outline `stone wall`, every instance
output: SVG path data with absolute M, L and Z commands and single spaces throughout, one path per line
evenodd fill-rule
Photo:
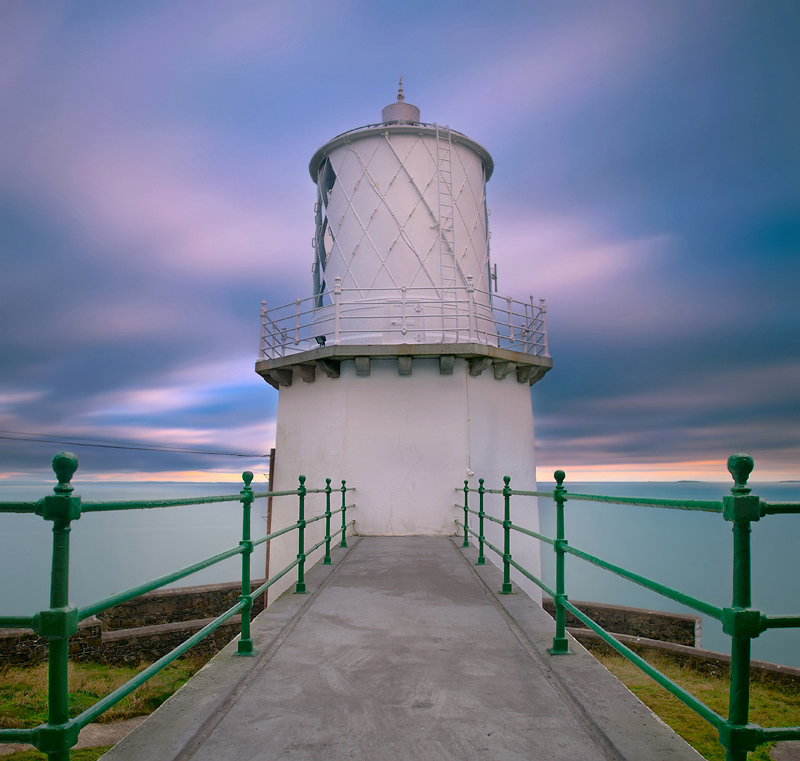
M 572 604 L 600 625 L 605 630 L 613 633 L 639 637 L 693 647 L 701 647 L 701 620 L 700 616 L 636 608 L 599 603 L 569 600 Z M 586 629 L 583 623 L 567 610 L 566 615 L 566 627 Z M 543 598 L 543 607 L 551 616 L 555 617 L 555 608 L 552 598 Z
M 231 607 L 238 601 L 241 586 L 239 582 L 162 590 L 146 594 L 103 612 L 80 623 L 78 632 L 69 638 L 70 660 L 125 664 L 156 660 L 173 649 Z M 0 630 L 0 665 L 18 666 L 35 664 L 47 659 L 47 642 L 28 629 Z M 194 647 L 190 652 L 207 655 L 215 654 L 239 633 L 240 617 L 234 616 Z M 260 595 L 254 601 L 251 618 L 263 610 L 264 596 Z M 263 584 L 263 580 L 252 581 L 251 590 Z
M 47 659 L 47 641 L 39 637 L 30 629 L 8 629 L 0 631 L 0 665 L 18 666 L 31 665 Z M 70 659 L 78 661 L 93 660 L 92 656 L 101 649 L 102 627 L 100 620 L 93 617 L 80 623 L 78 632 L 69 639 L 69 647 Z
M 151 592 L 102 612 L 97 615 L 104 622 L 106 630 L 116 630 L 158 625 L 168 622 L 182 622 L 215 617 L 231 607 L 238 601 L 241 588 L 241 582 L 168 589 Z M 252 613 L 256 615 L 263 610 L 264 596 L 260 595 L 254 602 Z M 262 585 L 263 579 L 251 583 L 251 591 Z
M 654 655 L 662 655 L 673 661 L 685 664 L 695 670 L 710 674 L 729 677 L 731 657 L 727 654 L 641 637 L 637 637 L 620 634 L 616 637 L 625 645 L 639 655 L 650 661 Z M 800 687 L 800 669 L 771 663 L 753 660 L 750 664 L 752 681 L 773 684 L 782 684 L 795 688 Z M 610 653 L 615 651 L 592 630 L 575 628 L 571 628 L 567 631 L 581 644 L 591 651 Z

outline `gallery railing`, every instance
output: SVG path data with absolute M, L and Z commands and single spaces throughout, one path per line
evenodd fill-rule
M 0 743 L 27 743 L 47 754 L 49 761 L 69 761 L 71 748 L 76 744 L 80 730 L 237 614 L 241 617 L 241 633 L 236 654 L 247 656 L 255 655 L 250 630 L 250 616 L 254 599 L 297 566 L 296 593 L 306 593 L 305 564 L 311 553 L 325 545 L 323 564 L 331 564 L 331 542 L 341 535 L 340 546 L 346 548 L 347 510 L 355 506 L 346 504 L 346 493 L 354 490 L 343 481 L 335 490 L 327 478 L 325 488 L 309 489 L 305 484 L 306 478 L 301 474 L 297 490 L 254 493 L 251 485 L 254 473 L 247 471 L 242 474 L 244 486 L 237 495 L 151 501 L 85 502 L 73 495 L 74 488 L 70 482 L 78 466 L 78 459 L 74 454 L 61 452 L 53 458 L 52 466 L 58 480 L 53 494 L 35 502 L 0 502 L 0 513 L 31 513 L 53 522 L 53 540 L 50 597 L 50 608 L 31 616 L 0 616 L 0 628 L 29 628 L 48 642 L 48 722 L 31 729 L 0 729 Z M 237 603 L 178 646 L 123 685 L 77 716 L 70 719 L 68 703 L 68 638 L 77 632 L 79 622 L 124 602 L 188 576 L 236 555 L 242 555 L 241 594 Z M 237 546 L 175 571 L 82 608 L 69 606 L 69 544 L 70 524 L 84 513 L 170 507 L 236 501 L 242 503 L 242 539 Z M 253 590 L 251 586 L 250 561 L 254 548 L 272 539 L 296 530 L 298 539 L 297 558 Z M 297 496 L 299 517 L 295 523 L 255 540 L 251 538 L 250 516 L 252 503 L 256 498 Z M 312 518 L 305 518 L 306 495 L 325 493 L 326 507 L 324 512 Z M 307 525 L 325 520 L 325 537 L 311 547 L 304 546 Z M 331 510 L 331 494 L 341 493 L 341 507 Z M 331 518 L 341 513 L 341 525 L 331 532 Z
M 571 613 L 622 655 L 637 666 L 716 729 L 729 761 L 745 761 L 748 752 L 765 743 L 800 739 L 800 727 L 765 728 L 749 722 L 750 660 L 751 640 L 769 629 L 800 627 L 800 615 L 768 616 L 751 607 L 751 560 L 750 545 L 751 523 L 769 515 L 800 514 L 800 503 L 768 503 L 753 495 L 747 481 L 753 469 L 753 459 L 747 455 L 735 454 L 728 459 L 728 469 L 735 481 L 730 494 L 719 501 L 623 498 L 569 493 L 564 485 L 565 472 L 555 471 L 556 488 L 551 492 L 511 490 L 509 477 L 505 477 L 503 489 L 486 489 L 481 478 L 477 490 L 464 481 L 464 521 L 457 524 L 463 529 L 464 547 L 468 547 L 470 535 L 478 541 L 478 565 L 484 565 L 486 546 L 502 559 L 503 575 L 501 594 L 512 593 L 510 573 L 512 567 L 553 597 L 556 611 L 555 634 L 549 653 L 556 655 L 569 654 L 565 622 L 566 610 Z M 720 608 L 635 573 L 569 545 L 565 535 L 564 506 L 570 499 L 720 513 L 724 519 L 733 523 L 733 583 L 731 607 Z M 565 579 L 565 557 L 568 553 L 720 621 L 724 632 L 731 637 L 730 689 L 728 718 L 724 718 L 652 666 L 568 601 Z M 555 553 L 555 590 L 513 560 L 511 549 L 511 531 L 529 536 L 553 546 Z M 510 509 L 511 496 L 552 497 L 556 506 L 556 538 L 551 538 L 512 523 Z M 501 494 L 504 500 L 504 519 L 487 514 L 484 509 L 484 494 Z M 503 528 L 503 549 L 498 548 L 486 540 L 484 529 L 486 520 L 498 524 Z M 478 493 L 478 511 L 469 506 L 469 493 Z M 469 515 L 478 517 L 478 531 L 470 528 Z
M 343 288 L 338 277 L 332 289 L 319 295 L 268 309 L 266 302 L 262 302 L 260 359 L 275 359 L 327 345 L 385 343 L 457 343 L 472 342 L 496 346 L 536 356 L 548 356 L 546 324 L 546 308 L 544 300 L 523 302 L 475 288 L 470 276 L 466 286 L 442 288 L 425 287 L 372 288 L 368 289 Z

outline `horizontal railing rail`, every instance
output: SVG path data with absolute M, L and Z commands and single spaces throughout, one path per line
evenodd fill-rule
M 254 474 L 248 470 L 242 474 L 244 485 L 239 494 L 214 497 L 139 501 L 83 502 L 79 496 L 73 496 L 72 478 L 78 467 L 78 457 L 69 453 L 59 453 L 52 461 L 58 481 L 53 494 L 35 502 L 0 502 L 0 513 L 23 513 L 36 514 L 53 522 L 53 537 L 50 608 L 31 616 L 0 616 L 0 628 L 29 628 L 48 642 L 48 719 L 46 724 L 26 729 L 0 729 L 0 743 L 27 743 L 46 753 L 50 761 L 69 761 L 71 748 L 77 743 L 79 731 L 236 615 L 240 615 L 240 633 L 236 654 L 248 657 L 255 654 L 250 628 L 250 620 L 254 599 L 291 571 L 297 569 L 296 593 L 306 593 L 305 564 L 310 555 L 324 545 L 323 564 L 331 564 L 331 542 L 341 535 L 340 547 L 347 548 L 346 537 L 348 527 L 347 510 L 356 506 L 346 502 L 347 492 L 355 490 L 342 479 L 340 488 L 333 489 L 329 478 L 324 488 L 307 488 L 305 476 L 299 476 L 297 490 L 254 492 L 251 486 Z M 241 593 L 236 603 L 182 643 L 120 687 L 75 717 L 69 717 L 68 638 L 78 631 L 79 622 L 115 606 L 212 566 L 236 555 L 241 555 Z M 242 538 L 238 545 L 197 562 L 78 609 L 69 605 L 69 544 L 70 524 L 85 512 L 95 512 L 159 508 L 239 501 L 242 506 Z M 257 589 L 252 590 L 250 562 L 253 548 L 292 531 L 298 532 L 298 553 L 291 563 L 265 580 Z M 251 504 L 259 497 L 290 497 L 298 498 L 298 521 L 257 539 L 251 539 Z M 325 511 L 313 517 L 305 517 L 305 501 L 308 494 L 325 494 Z M 305 527 L 325 519 L 325 537 L 309 548 L 305 547 Z M 333 491 L 340 493 L 341 505 L 335 509 L 330 508 Z M 335 531 L 331 531 L 331 519 L 341 513 L 341 521 Z
M 260 359 L 275 359 L 330 344 L 401 343 L 453 343 L 474 342 L 511 349 L 535 356 L 548 356 L 546 328 L 546 308 L 544 300 L 524 302 L 474 288 L 470 277 L 466 286 L 445 289 L 426 287 L 374 288 L 367 289 L 343 288 L 338 278 L 333 290 L 271 309 L 262 301 Z
M 767 615 L 752 607 L 750 544 L 751 523 L 769 515 L 800 514 L 800 502 L 769 503 L 752 494 L 747 483 L 754 461 L 747 455 L 736 454 L 728 459 L 728 469 L 735 481 L 730 494 L 718 501 L 614 497 L 570 493 L 564 486 L 565 472 L 555 471 L 556 486 L 552 492 L 512 490 L 507 475 L 502 489 L 487 489 L 481 477 L 477 488 L 470 488 L 467 480 L 458 490 L 463 492 L 463 522 L 457 521 L 463 532 L 463 547 L 468 547 L 472 536 L 478 544 L 478 565 L 485 565 L 485 548 L 489 548 L 502 559 L 503 575 L 501 594 L 512 593 L 510 573 L 513 567 L 554 599 L 555 608 L 555 634 L 550 652 L 553 656 L 569 654 L 569 641 L 566 635 L 566 612 L 570 612 L 604 641 L 647 674 L 716 729 L 728 761 L 745 761 L 748 753 L 764 743 L 800 739 L 800 727 L 764 728 L 749 721 L 750 662 L 751 640 L 770 629 L 800 628 L 800 615 Z M 565 504 L 569 501 L 584 501 L 719 513 L 733 525 L 733 578 L 731 607 L 720 608 L 569 545 L 565 531 Z M 571 555 L 721 621 L 724 633 L 731 637 L 731 656 L 728 716 L 724 718 L 647 662 L 569 601 L 566 591 L 565 559 Z M 511 549 L 512 532 L 526 535 L 552 546 L 555 554 L 555 589 L 513 560 Z M 552 538 L 514 524 L 511 520 L 510 503 L 513 496 L 553 498 L 556 506 L 556 537 Z M 503 495 L 504 504 L 503 519 L 487 514 L 484 505 L 485 494 Z M 503 527 L 503 550 L 487 541 L 484 529 L 487 520 Z M 478 494 L 478 511 L 469 506 L 469 494 Z M 470 527 L 470 514 L 478 518 L 478 531 Z

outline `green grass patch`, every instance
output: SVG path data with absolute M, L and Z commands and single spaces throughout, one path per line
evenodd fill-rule
M 112 747 L 110 745 L 105 747 L 96 747 L 77 749 L 71 750 L 70 761 L 96 761 Z M 0 756 L 1 761 L 46 761 L 47 755 L 36 750 L 19 751 L 6 755 Z
M 47 663 L 42 663 L 32 667 L 0 669 L 0 728 L 22 729 L 35 727 L 47 722 Z M 180 658 L 170 664 L 136 690 L 99 717 L 96 723 L 104 723 L 151 714 L 206 663 L 207 658 Z M 69 667 L 69 717 L 75 717 L 104 697 L 124 684 L 149 665 L 145 662 L 135 667 L 115 666 L 87 663 L 71 663 Z M 47 758 L 46 754 L 31 749 L 0 756 L 0 761 L 40 761 Z M 71 751 L 71 761 L 94 761 L 107 751 L 108 747 L 79 749 Z
M 20 668 L 6 668 L 0 671 L 0 728 L 31 728 L 47 722 L 47 663 L 42 663 L 32 667 Z M 178 659 L 163 669 L 146 683 L 102 715 L 96 720 L 101 723 L 150 714 L 169 697 L 202 666 L 203 661 L 194 659 Z M 150 664 L 141 664 L 136 667 L 112 666 L 89 663 L 76 663 L 69 666 L 69 703 L 70 717 L 77 716 L 96 702 L 124 684 Z
M 593 651 L 593 655 L 657 715 L 709 761 L 725 761 L 725 751 L 719 743 L 716 730 L 635 666 L 621 656 L 603 651 Z M 753 682 L 750 693 L 750 721 L 765 727 L 800 726 L 800 689 L 790 686 Z M 703 672 L 663 656 L 654 656 L 646 658 L 653 666 L 722 716 L 727 716 L 729 684 L 728 675 L 716 675 Z M 769 745 L 761 746 L 747 757 L 752 761 L 770 761 Z

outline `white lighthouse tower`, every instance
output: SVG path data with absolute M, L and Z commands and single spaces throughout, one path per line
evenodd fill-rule
M 383 109 L 381 122 L 343 133 L 327 142 L 312 157 L 309 169 L 317 190 L 312 296 L 275 308 L 262 307 L 262 345 L 256 371 L 279 391 L 274 490 L 296 489 L 298 473 L 306 475 L 310 485 L 324 484 L 325 477 L 344 478 L 355 488 L 355 532 L 365 535 L 453 534 L 464 513 L 455 507 L 465 480 L 476 487 L 478 475 L 495 488 L 509 474 L 513 488 L 535 490 L 534 435 L 529 387 L 553 366 L 547 350 L 543 302 L 521 302 L 493 294 L 485 186 L 493 171 L 493 161 L 484 147 L 450 128 L 421 122 L 419 108 L 405 102 L 401 85 L 397 101 Z M 273 528 L 296 521 L 294 508 L 275 501 Z M 278 569 L 295 556 L 289 542 L 272 548 Z M 539 516 L 529 506 L 527 514 L 514 519 L 535 530 Z

